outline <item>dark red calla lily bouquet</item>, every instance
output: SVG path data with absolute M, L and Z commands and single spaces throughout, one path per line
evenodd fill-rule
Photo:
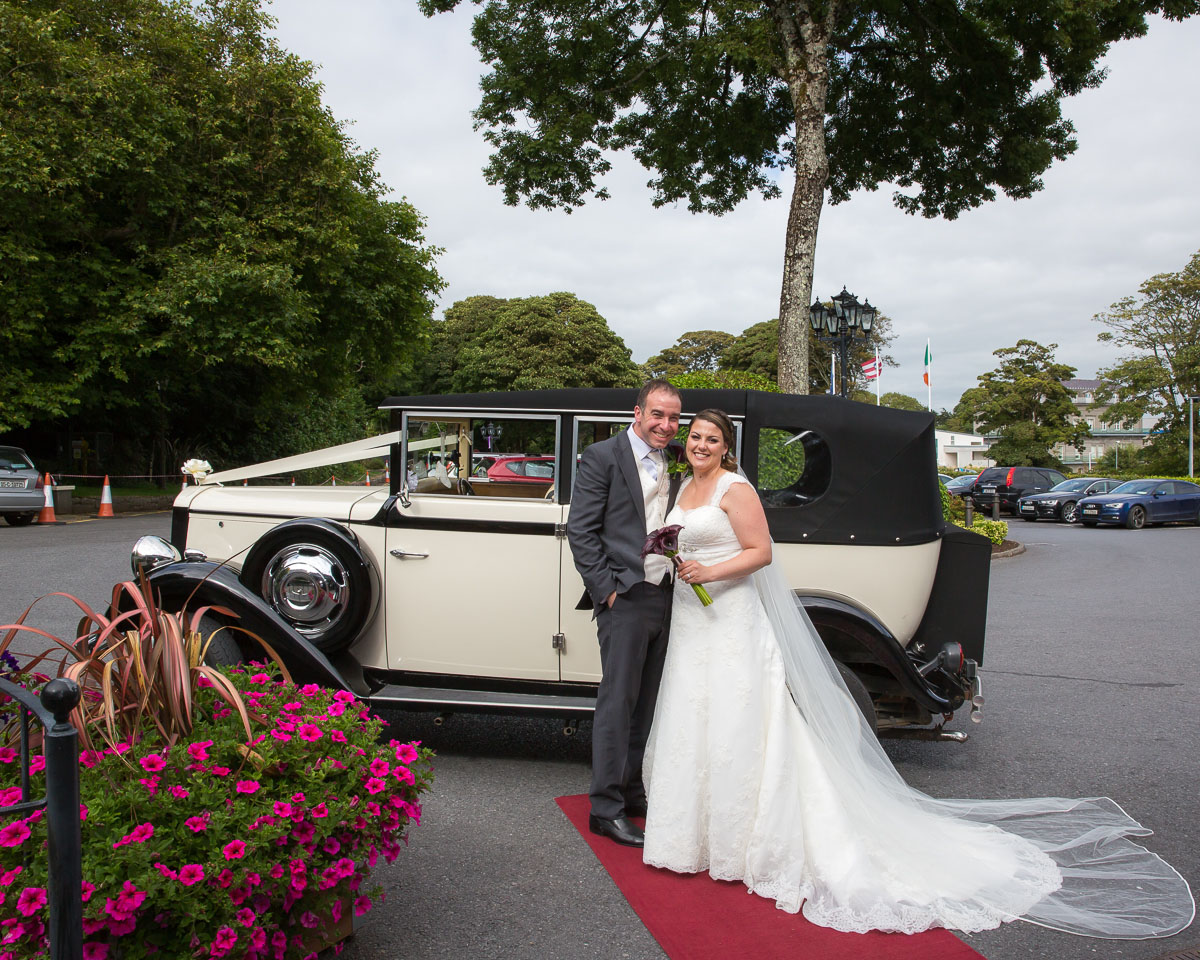
M 664 526 L 653 531 L 648 535 L 641 552 L 642 559 L 651 554 L 660 555 L 677 562 L 678 552 L 678 534 L 684 527 L 678 523 Z M 713 604 L 713 599 L 703 585 L 694 583 L 691 586 L 703 607 Z

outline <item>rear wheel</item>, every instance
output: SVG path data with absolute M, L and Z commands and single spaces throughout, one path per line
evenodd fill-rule
M 1125 524 L 1128 529 L 1140 529 L 1144 527 L 1146 522 L 1146 513 L 1143 507 L 1136 505 L 1130 508 L 1126 518 Z
M 12 526 L 26 526 L 32 523 L 36 516 L 36 512 L 30 511 L 29 512 L 9 513 L 5 513 L 4 517 L 7 523 Z
M 218 669 L 238 665 L 245 662 L 245 657 L 231 629 L 223 629 L 226 625 L 224 620 L 207 612 L 199 621 L 197 629 L 201 636 L 201 644 L 208 644 L 204 659 L 205 663 Z
M 1061 515 L 1063 522 L 1070 524 L 1078 522 L 1078 508 L 1076 502 L 1068 501 L 1062 505 L 1061 511 Z
M 877 731 L 877 715 L 869 692 L 859 677 L 847 666 L 840 662 L 835 662 L 838 670 L 850 694 L 872 731 Z

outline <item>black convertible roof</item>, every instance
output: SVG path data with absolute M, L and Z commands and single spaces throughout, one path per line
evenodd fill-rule
M 712 406 L 743 422 L 741 460 L 748 477 L 758 484 L 760 429 L 786 430 L 803 442 L 808 464 L 804 482 L 782 491 L 760 490 L 774 539 L 785 542 L 897 545 L 926 542 L 940 537 L 944 526 L 936 467 L 934 420 L 932 413 L 900 411 L 825 395 L 803 396 L 752 391 L 681 389 L 684 419 Z M 564 419 L 564 437 L 572 436 L 570 423 L 575 417 L 599 414 L 631 416 L 638 391 L 631 389 L 562 389 L 388 398 L 380 406 L 393 411 L 393 429 L 399 429 L 403 411 L 430 410 L 463 413 L 493 411 L 556 413 Z M 569 500 L 571 470 L 560 470 L 560 499 Z

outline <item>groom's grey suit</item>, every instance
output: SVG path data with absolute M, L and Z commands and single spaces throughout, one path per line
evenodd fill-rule
M 574 561 L 588 591 L 578 606 L 595 609 L 603 670 L 593 727 L 593 769 L 590 793 L 592 815 L 611 821 L 624 815 L 626 807 L 645 806 L 645 792 L 641 774 L 644 751 L 653 715 L 667 644 L 671 606 L 669 574 L 663 584 L 647 582 L 641 552 L 648 532 L 644 494 L 627 431 L 585 449 L 574 484 L 567 530 Z M 666 515 L 677 491 L 678 481 L 670 479 Z M 617 596 L 610 609 L 606 599 L 615 592 Z

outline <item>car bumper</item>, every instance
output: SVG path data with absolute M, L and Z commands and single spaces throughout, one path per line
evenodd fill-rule
M 0 490 L 0 513 L 36 511 L 42 508 L 45 502 L 45 494 L 39 490 L 17 491 L 6 491 Z
M 1079 509 L 1079 519 L 1084 522 L 1089 523 L 1095 523 L 1121 525 L 1125 524 L 1126 516 L 1126 511 L 1110 510 L 1106 510 L 1102 509 L 1097 512 L 1089 512 L 1085 506 Z
M 1023 517 L 1033 516 L 1039 519 L 1058 519 L 1060 515 L 1060 504 L 1056 504 L 1050 505 L 1039 502 L 1021 503 L 1018 505 L 1017 514 Z

